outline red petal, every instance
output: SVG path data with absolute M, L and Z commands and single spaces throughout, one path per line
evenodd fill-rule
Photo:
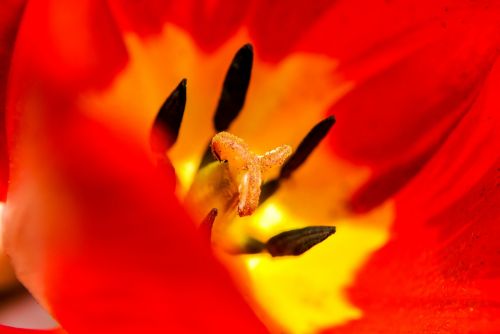
M 34 141 L 22 151 L 21 146 L 17 151 L 17 163 L 8 200 L 6 227 L 6 245 L 21 279 L 41 302 L 48 307 L 63 327 L 70 333 L 202 332 L 228 332 L 257 333 L 265 331 L 236 290 L 229 276 L 215 260 L 198 237 L 194 226 L 170 190 L 173 180 L 165 178 L 154 169 L 147 156 L 136 147 L 100 128 L 74 116 L 62 121 L 50 122 L 46 132 L 42 130 L 44 141 L 38 144 Z
M 199 46 L 205 50 L 212 51 L 219 47 L 239 30 L 250 8 L 251 1 L 235 1 L 227 0 L 205 1 L 198 0 L 184 1 L 166 1 L 156 0 L 144 2 L 118 1 L 109 1 L 109 5 L 112 9 L 119 26 L 125 31 L 132 31 L 144 37 L 161 32 L 166 22 L 168 21 L 181 27 L 190 33 Z
M 54 113 L 59 109 L 64 109 L 68 103 L 72 103 L 77 95 L 87 91 L 99 89 L 109 84 L 116 74 L 124 65 L 128 57 L 120 34 L 106 4 L 96 0 L 86 0 L 75 2 L 69 2 L 57 0 L 50 0 L 46 2 L 29 2 L 26 6 L 18 33 L 9 75 L 9 97 L 7 102 L 8 120 L 7 129 L 9 137 L 13 138 L 19 118 L 16 114 L 21 113 L 23 109 L 28 110 L 39 103 L 46 103 L 42 100 L 49 97 L 55 104 L 51 106 Z
M 278 1 L 256 1 L 256 8 L 249 20 L 248 27 L 251 35 L 255 43 L 257 52 L 266 60 L 277 61 L 282 59 L 293 51 L 299 41 L 307 35 L 309 30 L 317 24 L 320 19 L 326 15 L 336 5 L 337 1 L 330 0 L 312 1 L 297 0 L 293 1 L 280 0 Z M 333 29 L 322 31 L 322 37 L 318 46 L 323 47 L 331 42 L 329 40 Z M 320 53 L 324 53 L 323 49 Z
M 14 1 L 3 1 L 0 5 L 0 115 L 3 115 L 0 118 L 0 200 L 4 201 L 6 196 L 8 175 L 8 163 L 5 124 L 5 111 L 6 97 L 7 81 L 14 44 L 24 7 L 25 1 Z
M 478 95 L 496 57 L 500 46 L 500 8 L 470 8 L 470 11 L 450 11 L 443 17 L 446 27 L 439 26 L 441 21 L 433 20 L 395 38 L 366 51 L 357 61 L 343 67 L 344 74 L 356 81 L 355 88 L 331 108 L 331 112 L 337 116 L 338 126 L 333 133 L 332 140 L 335 151 L 349 160 L 372 167 L 374 175 L 371 180 L 354 195 L 350 205 L 357 211 L 370 210 L 401 189 L 433 156 L 462 117 L 467 114 Z
M 8 107 L 9 123 L 11 127 L 12 176 L 6 210 L 5 245 L 13 260 L 19 277 L 35 296 L 70 333 L 205 332 L 229 332 L 257 333 L 265 330 L 238 293 L 227 273 L 198 239 L 194 226 L 171 192 L 173 179 L 158 173 L 142 150 L 113 133 L 82 119 L 74 95 L 108 84 L 127 58 L 121 37 L 116 30 L 106 5 L 98 1 L 82 1 L 77 4 L 54 0 L 49 3 L 30 2 L 27 7 L 16 47 L 10 79 Z
M 89 0 L 74 2 L 51 0 L 47 2 L 29 2 L 26 8 L 16 44 L 16 49 L 13 59 L 13 67 L 22 73 L 28 73 L 33 77 L 37 75 L 46 79 L 45 85 L 50 85 L 52 89 L 62 95 L 66 93 L 79 91 L 90 87 L 94 89 L 106 85 L 123 66 L 127 58 L 126 50 L 118 30 L 106 4 L 101 1 Z M 37 84 L 30 80 L 26 85 Z
M 419 333 L 496 333 L 500 327 L 500 265 L 500 255 L 498 243 L 500 208 L 499 172 L 500 164 L 500 133 L 497 128 L 499 120 L 500 97 L 497 92 L 500 84 L 500 62 L 497 62 L 484 86 L 483 91 L 474 104 L 432 159 L 396 198 L 397 217 L 393 231 L 393 239 L 381 250 L 375 254 L 359 275 L 357 281 L 350 291 L 351 298 L 364 312 L 363 318 L 331 332 L 340 333 L 414 332 Z

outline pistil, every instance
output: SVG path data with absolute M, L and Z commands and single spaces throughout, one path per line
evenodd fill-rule
M 227 132 L 221 132 L 213 137 L 211 145 L 212 151 L 217 160 L 227 162 L 232 180 L 236 183 L 238 190 L 238 201 L 237 210 L 240 217 L 251 215 L 258 207 L 261 190 L 261 186 L 264 174 L 273 168 L 280 167 L 291 154 L 292 150 L 289 145 L 283 145 L 269 151 L 262 155 L 259 155 L 251 151 L 248 146 L 242 139 Z

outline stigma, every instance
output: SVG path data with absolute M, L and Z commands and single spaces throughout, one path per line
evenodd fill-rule
M 214 156 L 219 162 L 227 163 L 230 176 L 232 180 L 236 185 L 238 195 L 237 212 L 240 217 L 251 215 L 258 208 L 260 198 L 262 181 L 267 172 L 275 167 L 281 167 L 293 151 L 289 145 L 282 145 L 267 152 L 261 155 L 252 152 L 244 140 L 230 133 L 224 131 L 217 134 L 212 138 L 211 145 L 211 149 Z

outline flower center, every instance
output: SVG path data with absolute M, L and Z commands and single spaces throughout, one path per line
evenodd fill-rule
M 202 214 L 209 213 L 203 221 L 203 230 L 208 231 L 212 240 L 212 227 L 218 214 L 218 236 L 223 235 L 218 239 L 227 239 L 224 233 L 225 227 L 235 219 L 236 213 L 240 217 L 250 216 L 256 211 L 260 203 L 272 195 L 278 188 L 282 179 L 288 179 L 296 169 L 301 166 L 334 124 L 334 117 L 329 117 L 314 127 L 299 146 L 296 154 L 292 155 L 292 148 L 288 145 L 281 145 L 262 154 L 253 153 L 243 139 L 226 131 L 239 114 L 243 106 L 249 84 L 253 60 L 253 48 L 247 44 L 237 52 L 227 72 L 219 102 L 213 120 L 215 129 L 219 132 L 212 139 L 205 153 L 193 183 L 186 197 L 186 202 L 197 220 L 202 221 Z M 300 255 L 335 232 L 335 228 L 330 226 L 312 226 L 304 228 L 287 231 L 273 237 L 265 243 L 248 235 L 225 249 L 232 253 L 258 253 L 266 250 L 273 256 Z M 186 79 L 183 79 L 162 106 L 153 125 L 151 133 L 151 148 L 156 157 L 158 165 L 163 168 L 167 164 L 165 154 L 177 139 L 183 116 L 186 103 Z M 261 199 L 261 186 L 272 170 L 283 165 L 278 177 L 264 185 L 264 195 Z

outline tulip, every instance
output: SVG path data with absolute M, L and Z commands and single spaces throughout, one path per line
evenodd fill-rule
M 500 7 L 493 1 L 413 1 L 399 2 L 303 1 L 235 2 L 231 1 L 141 2 L 87 0 L 76 2 L 8 1 L 2 15 L 0 100 L 5 106 L 4 161 L 2 174 L 7 191 L 3 227 L 3 242 L 19 280 L 62 327 L 54 332 L 78 333 L 199 332 L 381 333 L 394 332 L 425 333 L 494 332 L 499 330 L 498 246 L 500 135 L 498 128 L 500 69 Z M 233 160 L 244 155 L 254 162 L 272 148 L 300 150 L 301 145 L 324 121 L 332 123 L 292 174 L 256 172 L 264 181 L 259 203 L 247 205 L 239 203 L 238 214 L 224 220 L 206 203 L 221 194 L 214 191 L 202 201 L 196 200 L 213 175 L 198 167 L 213 136 L 216 143 L 244 140 L 245 154 L 223 158 L 228 146 L 212 147 L 218 159 L 227 160 L 232 178 L 244 179 Z M 337 233 L 297 256 L 276 249 L 273 237 L 306 228 L 336 225 Z M 159 112 L 178 89 L 185 89 L 186 105 L 180 126 L 159 131 L 169 155 L 150 146 Z M 255 54 L 248 90 L 226 82 L 237 51 L 251 42 Z M 216 106 L 233 87 L 244 105 L 223 130 L 218 124 Z M 196 226 L 208 212 L 207 223 L 212 226 L 213 248 Z M 257 240 L 259 254 L 230 254 L 228 248 L 250 253 L 241 240 Z M 268 180 L 276 180 L 277 190 L 262 201 Z M 26 333 L 24 329 L 4 328 L 5 333 Z

